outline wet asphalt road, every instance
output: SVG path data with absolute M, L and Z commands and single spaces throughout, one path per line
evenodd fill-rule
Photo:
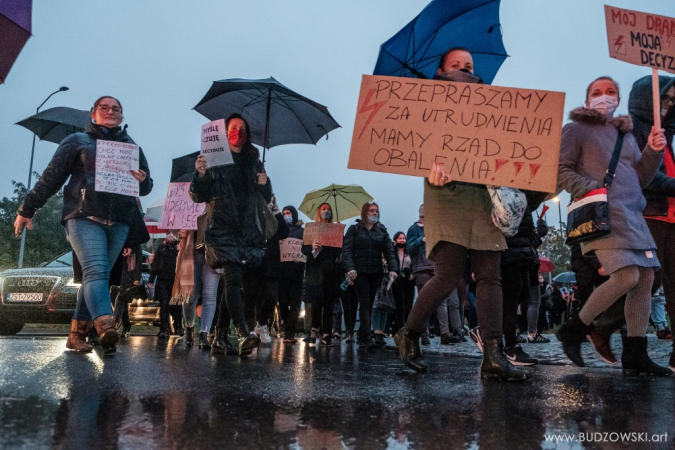
M 284 344 L 279 340 L 247 358 L 212 356 L 196 347 L 187 349 L 177 337 L 159 345 L 155 337 L 137 336 L 120 342 L 116 356 L 103 358 L 100 348 L 88 356 L 65 351 L 65 337 L 0 337 L 0 448 L 58 449 L 115 448 L 170 449 L 193 448 L 301 448 L 305 449 L 454 448 L 506 449 L 559 448 L 672 448 L 675 435 L 675 379 L 642 378 L 624 379 L 619 370 L 603 368 L 582 369 L 558 365 L 541 365 L 531 370 L 531 379 L 525 383 L 480 382 L 479 373 L 480 358 L 428 355 L 429 375 L 417 375 L 405 368 L 392 348 L 366 353 L 344 343 L 332 348 Z M 547 438 L 577 439 L 580 432 L 583 439 L 605 442 L 548 442 Z M 661 443 L 629 441 L 655 438 Z M 620 432 L 636 433 L 621 439 Z

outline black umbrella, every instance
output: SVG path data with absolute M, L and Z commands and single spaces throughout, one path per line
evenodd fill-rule
M 40 139 L 59 144 L 64 138 L 73 133 L 85 131 L 91 121 L 91 112 L 67 107 L 54 107 L 46 110 L 25 119 L 17 123 L 31 131 Z
M 265 150 L 279 145 L 290 144 L 316 144 L 325 134 L 341 126 L 332 118 L 326 107 L 307 98 L 291 90 L 271 77 L 267 79 L 252 80 L 242 79 L 228 79 L 214 82 L 208 92 L 194 108 L 198 112 L 211 120 L 224 119 L 234 113 L 240 113 L 249 124 L 252 142 L 264 148 L 263 163 L 265 159 Z
M 200 153 L 199 151 L 172 159 L 172 165 L 170 182 L 191 182 L 193 174 L 195 170 L 195 163 Z
M 0 3 L 0 84 L 4 83 L 7 75 L 24 46 L 31 35 L 32 7 L 32 0 L 2 0 Z

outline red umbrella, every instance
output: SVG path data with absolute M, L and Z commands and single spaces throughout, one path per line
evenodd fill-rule
M 539 258 L 540 262 L 539 271 L 542 272 L 551 272 L 555 270 L 555 266 L 548 258 L 541 256 Z
M 0 84 L 5 82 L 6 77 L 27 41 L 31 35 L 32 4 L 32 0 L 2 0 L 0 3 Z

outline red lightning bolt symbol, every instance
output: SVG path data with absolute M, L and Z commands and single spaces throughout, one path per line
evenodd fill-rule
M 372 96 L 376 89 L 372 89 L 367 92 L 366 98 L 362 106 L 359 111 L 359 114 L 370 111 L 372 111 L 367 119 L 359 136 L 359 140 L 365 130 L 365 129 L 377 113 L 381 107 L 388 103 L 385 101 L 373 104 L 369 104 Z
M 615 40 L 614 44 L 618 52 L 618 49 L 623 45 L 623 41 L 622 43 L 624 37 L 623 35 L 619 35 Z

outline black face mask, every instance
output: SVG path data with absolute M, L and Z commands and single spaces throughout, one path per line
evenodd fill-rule
M 433 78 L 437 79 L 441 79 L 447 81 L 451 81 L 467 83 L 472 83 L 483 84 L 483 80 L 478 76 L 473 74 L 466 69 L 460 69 L 458 70 L 453 70 L 446 72 L 442 72 L 438 74 Z
M 396 247 L 399 248 L 405 248 L 406 246 L 406 244 L 396 243 Z

